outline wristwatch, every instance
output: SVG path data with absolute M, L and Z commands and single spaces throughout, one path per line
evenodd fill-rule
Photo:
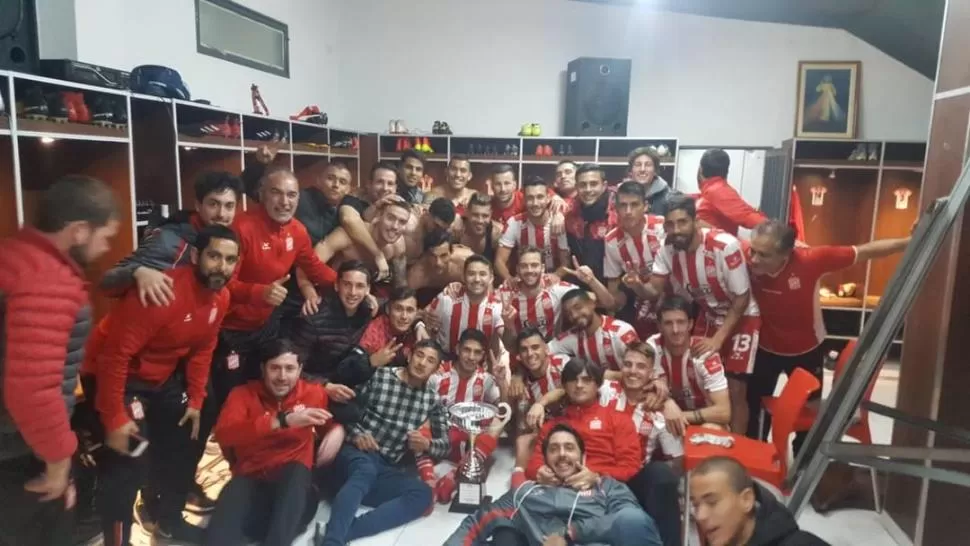
M 288 411 L 281 411 L 277 413 L 277 418 L 279 422 L 280 428 L 288 428 L 288 424 L 286 419 L 290 412 Z

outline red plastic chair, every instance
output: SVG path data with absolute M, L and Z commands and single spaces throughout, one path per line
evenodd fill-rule
M 683 462 L 685 471 L 684 504 L 684 543 L 686 544 L 690 521 L 689 498 L 689 473 L 704 460 L 713 456 L 726 456 L 734 458 L 744 466 L 752 476 L 768 483 L 779 489 L 784 491 L 783 483 L 788 471 L 789 437 L 794 431 L 794 426 L 810 395 L 821 388 L 821 384 L 810 372 L 799 368 L 791 375 L 775 405 L 775 419 L 772 431 L 772 439 L 770 443 L 752 439 L 742 435 L 695 426 L 688 427 L 685 433 L 684 457 Z M 728 448 L 706 444 L 695 445 L 690 439 L 697 434 L 708 434 L 733 438 L 733 446 Z
M 864 444 L 872 444 L 868 410 L 864 406 L 860 406 L 858 420 L 853 422 L 844 434 Z M 810 430 L 818 415 L 819 407 L 818 403 L 808 403 L 795 420 L 793 432 L 806 432 Z M 849 359 L 857 344 L 856 340 L 850 340 L 842 350 L 836 363 L 833 382 L 837 382 L 844 372 Z M 778 398 L 771 396 L 767 396 L 762 399 L 762 411 L 772 416 L 775 414 Z M 864 401 L 869 401 L 872 397 L 878 376 L 878 372 L 868 386 L 864 396 Z M 881 362 L 879 369 L 883 366 Z

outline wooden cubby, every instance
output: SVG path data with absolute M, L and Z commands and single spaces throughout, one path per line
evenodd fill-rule
M 676 157 L 679 144 L 676 138 L 572 137 L 494 137 L 450 135 L 409 135 L 383 134 L 378 136 L 378 155 L 375 160 L 398 161 L 404 144 L 413 148 L 427 140 L 433 152 L 425 154 L 427 175 L 432 177 L 434 186 L 443 185 L 447 176 L 447 164 L 450 158 L 457 155 L 467 156 L 472 164 L 473 178 L 469 186 L 478 191 L 486 190 L 485 182 L 494 164 L 507 163 L 516 168 L 519 182 L 529 177 L 537 176 L 549 183 L 554 182 L 556 166 L 560 161 L 568 160 L 578 164 L 597 162 L 605 169 L 609 184 L 616 185 L 627 177 L 627 154 L 639 147 L 650 146 L 667 151 L 658 167 L 658 174 L 668 181 L 675 180 Z M 547 146 L 554 152 L 551 156 L 537 154 L 538 150 Z M 362 166 L 365 172 L 371 165 L 366 163 Z
M 88 269 L 93 288 L 103 273 L 135 248 L 140 233 L 153 221 L 160 220 L 163 214 L 194 207 L 194 181 L 205 171 L 220 170 L 241 174 L 247 158 L 263 143 L 276 139 L 279 150 L 274 163 L 304 172 L 312 164 L 325 164 L 335 157 L 348 164 L 359 180 L 359 132 L 283 119 L 236 112 L 201 103 L 159 98 L 14 72 L 0 71 L 0 93 L 8 113 L 0 116 L 0 236 L 12 235 L 24 223 L 33 220 L 39 196 L 57 179 L 68 174 L 88 175 L 104 181 L 114 190 L 120 209 L 121 228 L 108 253 Z M 27 108 L 43 99 L 62 97 L 65 92 L 71 101 L 82 100 L 90 114 L 112 110 L 113 116 L 103 124 L 79 118 L 76 103 L 67 121 L 56 121 Z M 111 301 L 92 288 L 92 300 L 97 318 L 110 308 Z
M 765 194 L 788 196 L 792 187 L 798 196 L 805 225 L 805 242 L 810 245 L 858 245 L 874 240 L 907 236 L 920 211 L 920 196 L 926 148 L 923 142 L 843 141 L 792 139 L 775 152 L 779 159 L 776 163 L 787 166 L 765 177 Z M 852 282 L 858 286 L 852 297 L 819 297 L 830 342 L 837 344 L 857 337 L 877 306 L 901 258 L 895 256 L 855 265 L 842 271 L 826 275 L 819 284 L 837 294 L 839 285 Z M 787 220 L 788 198 L 783 197 L 780 217 Z M 864 159 L 856 154 L 861 147 L 866 150 Z M 897 346 L 903 341 L 900 331 L 895 340 Z

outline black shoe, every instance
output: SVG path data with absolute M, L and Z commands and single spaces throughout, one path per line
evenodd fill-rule
M 48 119 L 60 123 L 66 123 L 69 119 L 69 112 L 63 96 L 61 93 L 52 93 L 47 96 Z
M 157 527 L 157 501 L 150 503 L 146 503 L 140 495 L 134 506 L 133 515 L 133 519 L 146 533 L 153 533 Z
M 212 512 L 216 505 L 216 501 L 209 498 L 203 488 L 198 483 L 194 483 L 187 496 L 186 510 L 198 514 L 204 514 Z
M 168 526 L 160 524 L 152 534 L 152 545 L 197 545 L 202 544 L 205 532 L 204 528 L 189 523 L 183 519 L 179 519 L 174 525 Z
M 48 114 L 48 105 L 46 100 L 40 87 L 31 87 L 27 89 L 24 100 L 24 113 L 25 117 L 46 119 Z
M 105 96 L 99 95 L 94 99 L 91 117 L 93 123 L 103 125 L 113 123 L 114 113 L 114 109 L 111 101 Z
M 440 134 L 446 135 L 450 135 L 452 134 L 452 130 L 450 128 L 449 124 L 446 122 L 442 121 L 440 127 Z
M 126 102 L 121 98 L 110 101 L 112 104 L 112 116 L 111 121 L 118 125 L 127 125 L 128 121 L 128 115 Z
M 441 122 L 439 121 L 434 121 L 432 129 L 432 134 L 441 134 Z

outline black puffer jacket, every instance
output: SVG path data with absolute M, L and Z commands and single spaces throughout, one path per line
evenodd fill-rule
M 810 533 L 799 529 L 795 520 L 787 508 L 778 502 L 773 495 L 760 485 L 756 484 L 755 489 L 757 502 L 755 531 L 746 546 L 830 546 L 827 542 Z

